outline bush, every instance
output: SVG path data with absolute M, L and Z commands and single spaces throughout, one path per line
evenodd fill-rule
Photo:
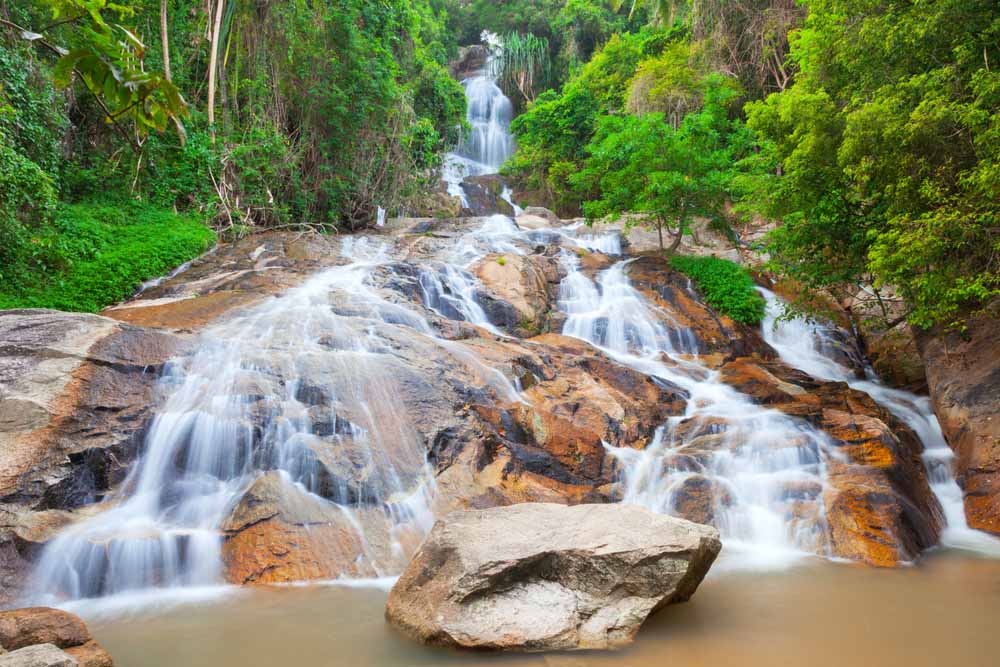
M 23 282 L 31 267 L 44 272 L 50 260 L 49 246 L 46 233 L 55 203 L 55 187 L 51 177 L 36 164 L 11 148 L 0 143 L 0 284 Z
M 757 326 L 762 320 L 765 313 L 765 302 L 762 296 L 756 291 L 754 282 L 745 269 L 731 261 L 710 257 L 675 256 L 670 261 L 671 267 L 690 277 L 704 297 L 707 303 L 734 320 L 750 326 Z
M 162 275 L 207 250 L 214 242 L 215 234 L 197 219 L 177 215 L 169 211 L 136 204 L 125 208 L 82 204 L 59 206 L 46 238 L 57 269 L 52 271 L 34 270 L 32 285 L 0 282 L 0 309 L 19 308 L 50 308 L 70 311 L 93 312 L 129 297 L 142 282 Z

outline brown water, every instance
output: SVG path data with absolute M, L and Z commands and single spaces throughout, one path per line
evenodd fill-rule
M 382 619 L 385 591 L 324 586 L 241 591 L 206 604 L 181 606 L 114 619 L 90 617 L 93 634 L 114 655 L 116 667 L 293 667 L 297 666 L 406 667 L 414 666 L 589 667 L 809 666 L 995 667 L 1000 664 L 1000 561 L 978 559 L 941 552 L 915 567 L 892 571 L 819 562 L 778 573 L 720 573 L 709 576 L 690 603 L 667 608 L 647 622 L 633 648 L 618 653 L 505 656 L 426 649 L 399 636 Z

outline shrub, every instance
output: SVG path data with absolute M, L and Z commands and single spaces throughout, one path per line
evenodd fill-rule
M 60 206 L 56 211 L 47 239 L 54 257 L 56 269 L 51 271 L 34 270 L 32 285 L 0 283 L 0 308 L 51 308 L 70 311 L 94 312 L 129 297 L 142 282 L 164 274 L 205 251 L 214 243 L 215 234 L 197 219 L 177 215 L 166 210 L 136 204 L 126 208 L 81 204 Z
M 765 313 L 765 300 L 756 290 L 752 279 L 745 269 L 731 261 L 710 257 L 675 256 L 670 261 L 671 266 L 692 279 L 708 304 L 734 320 L 750 326 L 757 326 L 762 320 Z

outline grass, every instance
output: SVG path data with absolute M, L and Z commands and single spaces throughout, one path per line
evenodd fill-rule
M 690 277 L 709 305 L 736 321 L 751 326 L 756 326 L 761 322 L 765 314 L 765 302 L 762 296 L 756 291 L 754 282 L 747 271 L 736 263 L 727 260 L 711 257 L 675 256 L 670 261 L 671 267 Z
M 60 204 L 47 236 L 36 241 L 49 247 L 47 265 L 52 268 L 32 272 L 15 284 L 0 282 L 0 309 L 27 308 L 45 308 L 81 312 L 95 312 L 129 297 L 141 283 L 164 274 L 204 252 L 215 243 L 215 234 L 198 219 L 175 214 L 171 211 L 138 204 L 113 206 L 85 204 Z

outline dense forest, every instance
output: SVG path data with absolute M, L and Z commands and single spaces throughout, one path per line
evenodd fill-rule
M 267 228 L 301 226 L 323 231 L 352 231 L 373 225 L 380 207 L 396 214 L 419 210 L 420 194 L 436 188 L 442 156 L 460 140 L 465 112 L 464 91 L 447 70 L 461 46 L 480 42 L 483 29 L 498 35 L 497 69 L 519 115 L 512 125 L 519 149 L 503 171 L 527 203 L 545 204 L 564 216 L 626 220 L 658 229 L 669 252 L 698 217 L 736 237 L 743 220 L 779 221 L 767 238 L 768 269 L 808 288 L 865 292 L 888 323 L 955 326 L 1000 296 L 1000 10 L 994 0 L 689 0 L 645 2 L 582 0 L 345 0 L 316 2 L 24 0 L 0 8 L 0 307 L 33 306 L 94 310 L 127 296 L 138 282 L 161 274 L 213 244 L 216 234 L 236 236 Z

